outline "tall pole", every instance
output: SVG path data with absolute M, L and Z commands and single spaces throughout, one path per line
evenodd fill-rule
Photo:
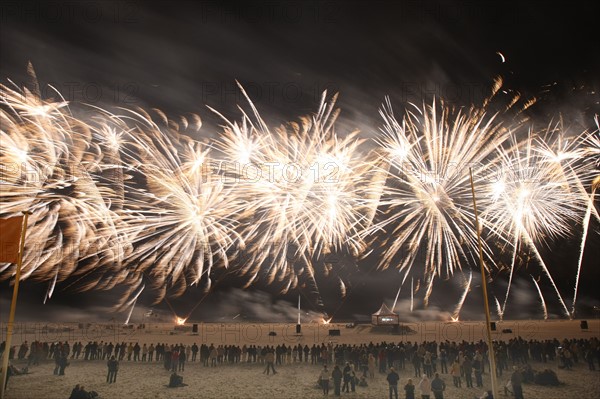
M 2 373 L 0 381 L 0 399 L 5 398 L 5 387 L 7 375 L 13 330 L 14 319 L 15 315 L 19 284 L 23 257 L 23 252 L 25 243 L 25 239 L 28 221 L 28 216 L 32 213 L 27 211 L 23 211 L 24 217 L 21 232 L 19 251 L 17 261 L 17 265 L 11 305 L 7 327 L 7 334 L 5 348 L 2 363 Z
M 472 192 L 473 206 L 475 218 L 475 226 L 477 234 L 478 244 L 479 258 L 482 280 L 482 285 L 486 323 L 487 341 L 490 365 L 490 372 L 493 395 L 495 398 L 499 394 L 496 373 L 496 366 L 495 355 L 492 337 L 491 327 L 490 314 L 487 290 L 487 280 L 483 257 L 483 253 L 477 207 L 474 182 L 473 177 L 472 168 L 469 168 L 471 189 Z
M 410 305 L 410 309 L 411 313 L 413 311 L 414 295 L 414 284 L 413 277 L 411 277 L 411 288 Z
M 297 324 L 300 325 L 301 323 L 301 307 L 300 302 L 301 298 L 299 294 L 298 299 L 298 319 Z

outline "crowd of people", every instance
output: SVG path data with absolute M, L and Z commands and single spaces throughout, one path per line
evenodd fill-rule
M 452 378 L 452 384 L 457 388 L 483 388 L 483 374 L 489 372 L 488 347 L 484 341 L 470 342 L 384 342 L 355 345 L 330 343 L 288 345 L 284 343 L 275 346 L 245 345 L 182 344 L 172 345 L 164 343 L 150 344 L 134 342 L 89 342 L 84 345 L 80 342 L 24 342 L 20 346 L 11 348 L 10 357 L 27 363 L 27 367 L 34 366 L 45 360 L 54 360 L 54 374 L 63 376 L 72 359 L 87 362 L 106 361 L 107 372 L 106 383 L 116 383 L 120 362 L 160 363 L 175 376 L 184 371 L 187 362 L 198 363 L 205 367 L 218 367 L 243 363 L 263 365 L 265 374 L 277 373 L 275 366 L 302 363 L 322 366 L 318 381 L 324 395 L 329 394 L 329 383 L 333 383 L 334 395 L 355 391 L 357 386 L 367 387 L 377 373 L 385 374 L 391 398 L 397 398 L 401 372 L 411 378 L 402 384 L 406 399 L 414 398 L 419 392 L 422 398 L 442 399 L 447 386 L 442 376 L 446 375 Z M 504 379 L 510 381 L 506 389 L 518 399 L 523 398 L 522 387 L 523 377 L 521 369 L 532 361 L 549 364 L 568 370 L 578 363 L 585 362 L 590 371 L 600 367 L 600 345 L 598 339 L 547 340 L 543 341 L 514 338 L 504 342 L 500 341 L 495 343 L 496 372 L 499 378 L 510 372 Z M 73 390 L 72 398 L 91 397 L 82 387 Z M 0 346 L 0 356 L 6 347 L 3 342 Z

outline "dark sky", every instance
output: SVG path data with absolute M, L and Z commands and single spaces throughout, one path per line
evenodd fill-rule
M 26 64 L 32 61 L 41 84 L 52 84 L 69 100 L 106 106 L 157 107 L 172 116 L 194 112 L 203 118 L 204 126 L 199 135 L 214 135 L 219 121 L 204 105 L 218 109 L 227 116 L 237 117 L 236 104 L 243 101 L 234 81 L 239 79 L 267 120 L 277 124 L 314 111 L 323 90 L 340 91 L 341 126 L 358 127 L 368 136 L 376 136 L 380 122 L 377 110 L 387 94 L 395 104 L 426 101 L 436 94 L 462 106 L 479 102 L 486 96 L 495 76 L 503 76 L 508 88 L 539 98 L 531 116 L 545 120 L 560 114 L 574 126 L 589 126 L 593 115 L 599 113 L 600 52 L 597 25 L 598 6 L 593 1 L 549 2 L 422 1 L 370 2 L 305 1 L 251 3 L 191 2 L 141 2 L 51 1 L 38 4 L 19 1 L 3 1 L 0 28 L 0 78 L 26 83 Z M 323 280 L 325 309 L 342 317 L 371 313 L 384 298 L 394 298 L 399 281 L 396 271 L 378 273 L 361 271 L 348 277 L 351 282 L 348 300 L 343 303 L 327 293 L 328 282 Z M 92 308 L 100 302 L 107 306 L 116 293 L 78 294 L 59 288 L 50 305 L 40 306 L 46 286 L 25 282 L 23 300 L 31 314 L 78 303 L 77 308 Z M 574 279 L 574 254 L 578 243 L 576 238 L 558 243 L 552 252 L 553 266 L 563 291 L 570 292 Z M 591 235 L 582 284 L 582 304 L 599 304 L 594 288 L 600 274 L 593 260 L 600 256 L 597 224 Z M 219 286 L 194 317 L 202 318 L 201 310 L 224 301 L 238 284 L 234 281 Z M 457 284 L 448 282 L 432 296 L 433 309 L 444 304 L 446 295 L 456 298 Z M 185 312 L 202 297 L 201 293 L 190 292 L 172 304 Z M 523 282 L 524 303 L 533 301 L 527 294 L 532 284 Z M 478 317 L 477 300 L 472 300 L 473 317 Z M 535 308 L 518 315 L 539 314 L 539 309 Z M 523 280 L 529 279 L 529 270 L 522 273 Z M 507 57 L 504 64 L 497 52 Z

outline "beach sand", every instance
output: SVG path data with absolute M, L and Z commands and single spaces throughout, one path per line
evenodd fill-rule
M 321 367 L 304 363 L 276 365 L 277 375 L 263 375 L 263 366 L 258 364 L 223 365 L 216 368 L 206 368 L 195 362 L 188 362 L 182 374 L 187 387 L 167 388 L 170 373 L 163 368 L 162 363 L 149 363 L 121 362 L 117 384 L 106 384 L 106 365 L 104 361 L 72 360 L 64 376 L 53 376 L 53 362 L 47 362 L 31 368 L 31 374 L 11 377 L 6 399 L 55 398 L 68 398 L 71 390 L 77 384 L 83 384 L 87 389 L 98 392 L 101 398 L 317 398 L 324 397 L 316 384 Z M 175 331 L 173 325 L 146 325 L 145 329 L 125 329 L 120 326 L 94 325 L 77 325 L 37 324 L 17 325 L 13 346 L 25 340 L 61 341 L 88 340 L 151 343 L 163 342 L 170 343 L 244 344 L 269 345 L 302 343 L 310 346 L 314 343 L 328 342 L 339 343 L 366 343 L 433 340 L 468 341 L 483 339 L 484 324 L 479 322 L 465 323 L 445 323 L 427 322 L 407 324 L 414 333 L 395 335 L 380 332 L 372 333 L 369 325 L 359 325 L 353 328 L 334 324 L 328 325 L 308 324 L 302 326 L 302 335 L 295 335 L 295 324 L 198 323 L 198 335 L 185 331 Z M 600 371 L 588 371 L 586 363 L 581 361 L 570 371 L 559 369 L 556 362 L 543 364 L 532 362 L 534 370 L 553 369 L 564 384 L 558 387 L 524 385 L 525 399 L 563 399 L 567 398 L 594 399 L 600 397 Z M 536 321 L 498 322 L 494 338 L 506 340 L 520 335 L 523 339 L 576 338 L 600 337 L 600 321 L 588 320 L 588 330 L 581 330 L 579 321 Z M 357 387 L 357 392 L 343 395 L 358 398 L 388 398 L 388 389 L 384 374 L 377 374 L 367 387 Z M 453 388 L 451 376 L 442 374 L 447 386 L 445 398 L 472 399 L 482 393 L 481 389 Z M 400 371 L 400 398 L 405 397 L 402 388 L 407 379 L 413 377 L 412 368 Z M 340 329 L 340 336 L 330 338 L 328 329 Z M 484 387 L 491 386 L 487 372 L 484 376 Z M 501 380 L 504 384 L 509 377 L 506 373 Z M 24 362 L 14 361 L 15 366 L 23 366 Z M 509 327 L 513 333 L 501 333 Z

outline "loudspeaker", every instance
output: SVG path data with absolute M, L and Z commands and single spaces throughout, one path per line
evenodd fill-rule
M 580 326 L 582 330 L 587 330 L 588 328 L 588 324 L 587 320 L 581 320 L 580 322 Z
M 329 332 L 329 336 L 340 336 L 341 334 L 340 330 L 338 329 L 330 329 Z
M 496 323 L 494 322 L 490 322 L 490 325 L 491 331 L 496 331 Z
M 193 324 L 192 327 L 192 332 L 194 333 L 198 333 L 198 324 Z
M 296 327 L 296 334 L 300 334 L 301 332 L 301 324 L 297 324 Z

